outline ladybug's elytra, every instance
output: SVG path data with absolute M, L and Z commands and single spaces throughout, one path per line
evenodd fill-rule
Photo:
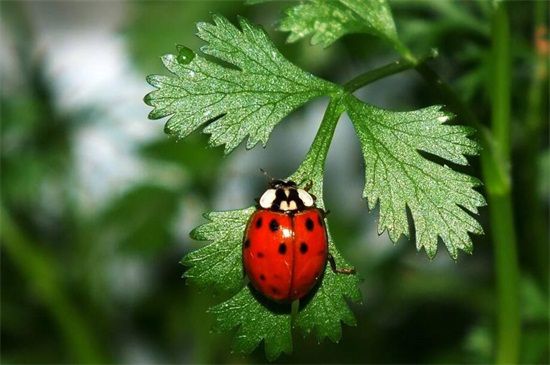
M 324 220 L 325 212 L 315 206 L 315 198 L 304 189 L 299 189 L 294 181 L 273 180 L 258 201 L 257 209 L 250 218 L 245 231 L 242 250 L 244 269 L 253 287 L 269 299 L 279 302 L 290 302 L 303 297 L 309 293 L 322 276 L 328 259 L 334 271 L 347 274 L 354 273 L 353 269 L 336 270 L 334 261 L 328 251 L 328 240 Z

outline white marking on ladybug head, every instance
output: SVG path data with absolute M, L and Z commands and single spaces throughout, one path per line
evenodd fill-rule
M 288 204 L 287 201 L 282 201 L 280 204 L 279 209 L 283 211 L 285 211 L 289 210 Z
M 314 204 L 314 200 L 312 196 L 306 191 L 302 189 L 297 189 L 298 195 L 305 207 L 312 207 Z
M 297 205 L 295 201 L 293 200 L 292 199 L 288 205 L 288 210 L 297 210 Z
M 274 189 L 269 189 L 264 192 L 259 201 L 260 206 L 265 209 L 269 209 L 272 205 L 275 200 L 276 196 L 276 190 Z
M 284 188 L 284 192 L 287 198 L 290 196 L 290 189 L 288 188 Z

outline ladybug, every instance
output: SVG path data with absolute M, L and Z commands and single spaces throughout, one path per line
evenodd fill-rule
M 312 290 L 323 275 L 328 260 L 334 272 L 349 274 L 355 273 L 353 269 L 336 269 L 334 260 L 328 251 L 328 238 L 324 220 L 326 213 L 315 206 L 315 197 L 307 192 L 308 188 L 304 189 L 298 188 L 294 181 L 272 180 L 268 188 L 258 200 L 257 209 L 250 217 L 243 237 L 242 253 L 244 270 L 254 288 L 267 298 L 277 302 L 290 302 L 302 298 Z

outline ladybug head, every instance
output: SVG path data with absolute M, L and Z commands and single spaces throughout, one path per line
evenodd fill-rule
M 269 187 L 272 189 L 277 189 L 292 188 L 296 189 L 297 188 L 297 184 L 293 181 L 292 180 L 284 181 L 286 180 L 281 180 L 275 179 L 277 180 L 273 180 L 269 183 Z
M 259 200 L 259 205 L 261 208 L 285 212 L 294 212 L 303 210 L 314 206 L 315 202 L 314 197 L 305 190 L 298 188 L 296 183 L 290 180 L 286 181 L 282 180 L 271 180 L 269 187 L 262 195 Z

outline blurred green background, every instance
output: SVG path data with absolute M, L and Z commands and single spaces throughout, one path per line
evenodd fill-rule
M 276 128 L 266 149 L 245 150 L 243 146 L 224 158 L 222 148 L 207 148 L 207 136 L 197 133 L 178 143 L 162 135 L 163 122 L 147 120 L 148 107 L 141 100 L 151 88 L 144 82 L 147 74 L 164 72 L 159 57 L 174 51 L 177 43 L 196 49 L 202 45 L 194 35 L 196 21 L 209 21 L 211 12 L 219 12 L 233 21 L 238 13 L 265 27 L 285 56 L 303 68 L 329 80 L 342 83 L 365 71 L 398 58 L 385 43 L 366 35 L 349 35 L 329 48 L 311 47 L 307 42 L 285 45 L 285 35 L 272 30 L 287 2 L 248 7 L 232 1 L 100 2 L 0 2 L 1 162 L 1 359 L 3 363 L 252 363 L 265 361 L 261 347 L 247 357 L 230 352 L 231 336 L 211 333 L 211 318 L 205 309 L 220 300 L 185 284 L 179 259 L 202 244 L 190 240 L 188 232 L 203 221 L 202 212 L 250 206 L 266 185 L 260 167 L 281 178 L 293 172 L 303 158 L 319 124 L 327 100 L 316 100 L 295 112 Z M 332 211 L 329 222 L 336 244 L 364 278 L 361 287 L 365 305 L 354 306 L 358 326 L 343 328 L 343 338 L 339 344 L 294 336 L 294 354 L 279 357 L 281 363 L 488 363 L 494 358 L 497 307 L 492 244 L 486 208 L 479 216 L 488 234 L 474 238 L 474 255 L 462 254 L 455 263 L 442 247 L 433 262 L 404 239 L 394 246 L 386 236 L 376 235 L 377 211 L 369 213 L 361 196 L 363 180 L 362 157 L 349 120 L 342 117 L 330 150 L 325 183 L 327 207 Z M 545 6 L 534 2 L 512 2 L 509 7 L 512 36 L 512 169 L 514 210 L 520 269 L 520 298 L 522 329 L 520 362 L 549 364 L 548 239 L 550 159 L 548 132 L 548 38 Z M 441 55 L 431 63 L 486 124 L 490 116 L 490 2 L 396 1 L 391 3 L 400 36 L 419 55 L 435 46 Z M 363 100 L 400 111 L 443 102 L 413 70 L 374 83 L 359 93 Z M 472 158 L 467 172 L 481 177 L 478 159 Z

